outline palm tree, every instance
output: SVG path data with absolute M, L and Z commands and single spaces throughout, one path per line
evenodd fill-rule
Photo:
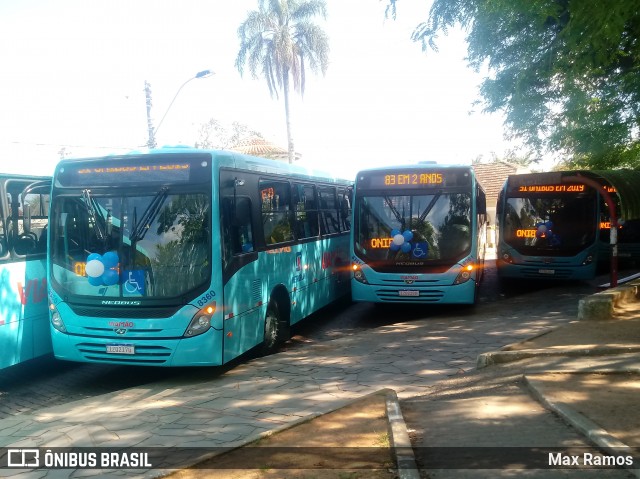
M 282 90 L 284 98 L 288 145 L 289 164 L 294 160 L 294 147 L 291 126 L 289 102 L 290 80 L 292 80 L 294 91 L 304 94 L 305 84 L 305 69 L 307 64 L 316 72 L 319 68 L 324 76 L 328 63 L 329 48 L 327 35 L 319 26 L 311 21 L 314 16 L 319 15 L 326 19 L 326 5 L 324 0 L 259 0 L 259 10 L 249 12 L 247 19 L 238 28 L 240 47 L 235 64 L 242 76 L 246 62 L 254 78 L 258 77 L 259 68 L 267 82 L 271 96 L 278 98 L 278 90 Z

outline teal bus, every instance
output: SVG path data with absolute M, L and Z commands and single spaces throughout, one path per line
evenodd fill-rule
M 291 325 L 348 294 L 348 251 L 352 182 L 275 161 L 224 151 L 203 150 L 175 147 L 116 156 L 61 161 L 56 168 L 53 180 L 49 238 L 49 293 L 52 342 L 55 358 L 69 361 L 156 366 L 212 366 L 225 364 L 249 350 L 259 349 L 267 355 L 289 338 Z
M 351 244 L 352 278 L 352 301 L 388 303 L 406 303 L 475 304 L 479 285 L 482 278 L 486 248 L 486 195 L 470 166 L 458 166 L 421 163 L 417 164 L 363 170 L 357 174 L 354 190 L 353 224 Z
M 562 176 L 574 176 L 573 172 L 543 173 L 509 175 L 499 194 L 496 209 L 497 243 L 497 255 L 496 264 L 499 278 L 586 280 L 594 278 L 596 273 L 599 245 L 600 208 L 604 205 L 597 190 L 588 184 L 579 182 L 563 183 Z
M 49 328 L 49 318 L 47 307 L 46 250 L 49 201 L 50 179 L 46 177 L 9 174 L 0 174 L 0 369 L 16 365 L 51 353 L 52 349 Z
M 529 173 L 509 176 L 499 194 L 496 207 L 497 247 L 496 264 L 499 278 L 550 280 L 589 280 L 606 267 L 616 270 L 619 258 L 622 262 L 632 262 L 640 259 L 640 232 L 638 228 L 639 220 L 629 217 L 620 221 L 620 214 L 634 214 L 629 210 L 622 211 L 620 199 L 626 199 L 627 204 L 634 204 L 640 185 L 640 174 L 630 170 L 570 170 L 566 171 Z M 612 257 L 611 236 L 612 226 L 610 209 L 607 200 L 611 201 L 619 221 L 613 229 L 616 234 L 616 254 Z

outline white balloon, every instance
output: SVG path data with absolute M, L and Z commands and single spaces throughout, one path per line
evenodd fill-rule
M 538 227 L 538 231 L 542 232 L 540 233 L 544 233 L 548 230 L 547 229 L 546 225 L 541 225 Z
M 90 261 L 86 263 L 85 270 L 86 274 L 90 277 L 99 277 L 103 274 L 105 269 L 104 264 L 99 260 L 95 259 Z
M 393 237 L 393 243 L 398 246 L 402 245 L 405 241 L 405 239 L 403 235 L 402 234 L 398 234 Z

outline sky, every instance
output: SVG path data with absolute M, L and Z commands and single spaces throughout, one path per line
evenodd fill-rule
M 153 101 L 151 114 L 155 127 L 165 117 L 156 134 L 158 145 L 195 144 L 201 125 L 213 118 L 227 125 L 236 120 L 263 134 L 269 141 L 286 148 L 287 141 L 283 100 L 271 98 L 264 78 L 253 79 L 247 68 L 242 77 L 234 65 L 239 46 L 237 29 L 250 10 L 257 9 L 257 0 L 55 0 L 0 0 L 0 147 L 3 151 L 0 172 L 51 175 L 63 149 L 70 157 L 98 156 L 141 149 L 148 139 L 144 84 L 150 83 Z M 426 161 L 465 164 L 480 156 L 503 155 L 508 149 L 519 146 L 505 141 L 501 114 L 485 114 L 473 102 L 479 99 L 478 87 L 483 75 L 467 67 L 464 34 L 455 30 L 439 39 L 439 52 L 422 52 L 420 44 L 410 41 L 411 31 L 428 16 L 429 0 L 398 2 L 397 20 L 384 19 L 385 0 L 327 0 L 328 19 L 319 21 L 330 38 L 330 62 L 326 75 L 309 73 L 304 97 L 293 95 L 291 113 L 295 150 L 302 155 L 301 163 L 351 179 L 360 168 Z M 208 78 L 192 79 L 197 72 L 207 69 L 216 73 Z

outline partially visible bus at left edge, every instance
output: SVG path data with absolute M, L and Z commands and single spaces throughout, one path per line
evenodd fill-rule
M 0 369 L 15 365 L 51 353 L 52 349 L 50 336 L 47 306 L 46 247 L 49 198 L 51 179 L 46 177 L 6 174 L 0 174 Z
M 351 182 L 277 161 L 242 155 L 231 151 L 209 151 L 184 148 L 162 148 L 145 153 L 62 161 L 55 170 L 50 220 L 49 283 L 53 348 L 56 358 L 70 361 L 161 366 L 212 366 L 224 364 L 257 346 L 268 354 L 289 337 L 290 326 L 332 302 L 349 294 L 348 267 L 348 248 Z

